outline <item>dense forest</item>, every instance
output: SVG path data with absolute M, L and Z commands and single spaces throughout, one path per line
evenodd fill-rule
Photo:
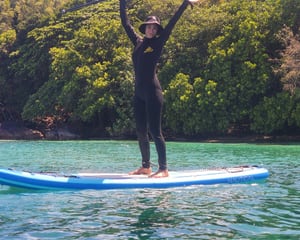
M 217 136 L 236 133 L 247 134 L 300 134 L 300 0 L 201 0 L 192 7 L 186 10 L 174 29 L 166 45 L 158 67 L 165 100 L 163 120 L 163 127 L 166 137 L 190 137 Z M 94 1 L 98 4 L 86 4 L 92 1 L 74 0 L 2 0 L 0 6 L 0 122 L 13 121 L 20 121 L 30 128 L 44 129 L 67 126 L 83 138 L 102 137 L 129 137 L 135 135 L 132 105 L 134 79 L 131 58 L 132 46 L 121 25 L 119 15 L 119 0 Z M 135 28 L 149 15 L 158 15 L 165 26 L 183 0 L 127 0 L 128 11 L 131 22 Z M 79 8 L 83 3 L 87 6 Z

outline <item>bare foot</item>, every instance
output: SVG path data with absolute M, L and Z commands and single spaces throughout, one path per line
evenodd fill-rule
M 168 170 L 158 170 L 157 172 L 149 176 L 149 177 L 154 178 L 159 178 L 168 177 L 169 175 Z
M 129 173 L 129 175 L 150 175 L 152 172 L 151 168 L 147 168 L 141 167 Z

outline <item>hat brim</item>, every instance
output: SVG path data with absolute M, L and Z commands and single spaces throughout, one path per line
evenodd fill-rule
M 143 34 L 145 34 L 146 25 L 152 24 L 156 24 L 158 27 L 157 35 L 158 33 L 159 35 L 162 30 L 163 32 L 163 27 L 156 21 L 147 21 L 149 22 L 142 23 L 139 28 L 139 31 Z

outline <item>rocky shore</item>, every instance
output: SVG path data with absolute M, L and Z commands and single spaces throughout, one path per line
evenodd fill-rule
M 0 124 L 0 140 L 77 140 L 82 139 L 81 136 L 71 131 L 66 127 L 48 128 L 40 130 L 28 128 L 23 123 L 13 122 L 4 122 Z M 206 142 L 215 143 L 219 142 L 226 143 L 289 143 L 293 142 L 296 143 L 300 142 L 300 135 L 277 135 L 275 136 L 257 135 L 229 134 L 230 135 L 224 136 L 213 137 L 186 139 L 188 138 L 170 138 L 166 137 L 168 141 L 187 141 Z
M 0 123 L 0 139 L 5 140 L 75 140 L 80 138 L 81 137 L 73 133 L 66 128 L 46 129 L 40 130 L 32 129 L 28 128 L 21 123 L 17 122 L 2 122 L 4 123 Z

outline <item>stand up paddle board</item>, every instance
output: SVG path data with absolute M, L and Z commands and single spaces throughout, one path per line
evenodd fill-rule
M 265 179 L 269 176 L 268 170 L 262 167 L 256 166 L 237 166 L 237 167 L 182 171 L 169 171 L 169 177 L 163 178 L 150 178 L 144 175 L 131 175 L 119 173 L 82 173 L 65 175 L 65 174 L 41 172 L 39 173 L 34 173 L 26 171 L 21 171 L 10 169 L 0 169 L 0 184 L 5 185 L 23 188 L 46 190 L 74 190 L 91 189 L 104 190 L 111 189 L 156 188 L 164 188 L 188 186 L 194 185 L 225 184 L 250 183 Z

